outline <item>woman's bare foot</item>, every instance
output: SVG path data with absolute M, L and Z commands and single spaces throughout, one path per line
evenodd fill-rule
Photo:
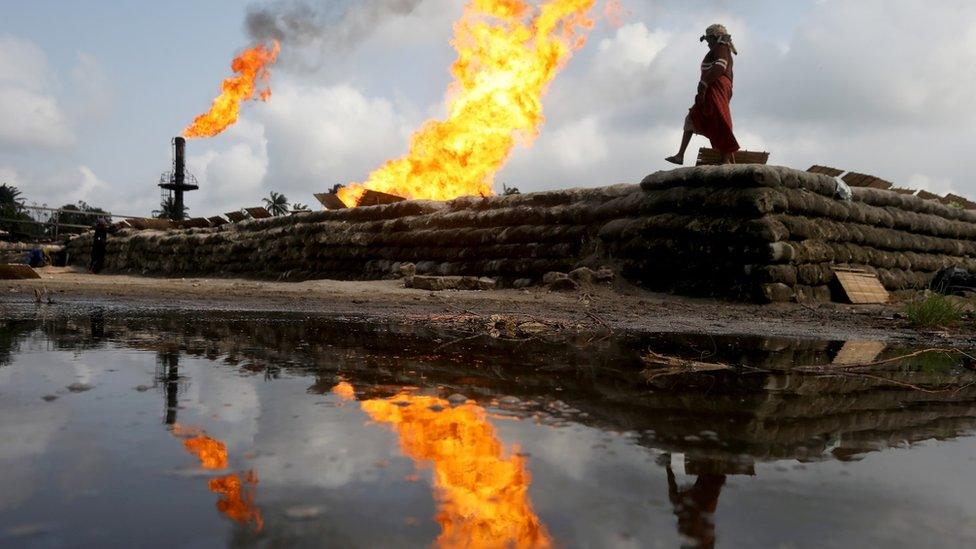
M 683 159 L 680 155 L 675 155 L 670 157 L 665 158 L 666 161 L 680 166 L 683 165 Z

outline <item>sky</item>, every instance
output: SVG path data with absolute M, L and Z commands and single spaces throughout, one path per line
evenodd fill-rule
M 374 168 L 406 152 L 410 135 L 428 118 L 442 116 L 450 77 L 452 24 L 461 14 L 464 0 L 224 0 L 159 2 L 0 0 L 0 181 L 18 186 L 29 201 L 57 206 L 82 200 L 124 215 L 147 215 L 160 202 L 159 175 L 171 167 L 170 139 L 209 106 L 234 57 L 253 42 L 244 23 L 248 11 L 302 1 L 320 10 L 325 33 L 318 39 L 285 46 L 271 76 L 272 100 L 245 104 L 240 122 L 219 137 L 188 142 L 189 166 L 202 188 L 186 196 L 191 215 L 212 215 L 258 204 L 271 191 L 284 192 L 292 201 L 315 205 L 312 195 L 338 184 L 364 180 Z M 546 120 L 537 139 L 517 148 L 494 182 L 527 191 L 633 182 L 669 166 L 662 159 L 676 151 L 685 113 L 693 100 L 704 46 L 697 40 L 707 25 L 720 21 L 728 27 L 738 47 L 732 108 L 738 139 L 745 149 L 770 151 L 770 163 L 805 169 L 817 163 L 873 174 L 900 185 L 976 197 L 976 185 L 962 160 L 976 149 L 976 111 L 969 102 L 976 83 L 976 2 L 961 0 L 621 0 L 626 14 L 618 26 L 603 16 L 604 0 L 599 0 L 587 43 L 554 80 L 544 101 Z M 692 150 L 708 143 L 696 136 Z

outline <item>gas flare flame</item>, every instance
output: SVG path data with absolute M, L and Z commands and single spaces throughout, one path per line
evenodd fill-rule
M 462 19 L 455 24 L 452 43 L 459 55 L 451 68 L 454 80 L 449 89 L 448 114 L 446 120 L 429 120 L 412 136 L 408 155 L 387 162 L 362 183 L 354 183 L 339 190 L 339 198 L 348 206 L 356 206 L 367 189 L 412 198 L 443 200 L 469 195 L 491 196 L 495 174 L 507 161 L 517 141 L 529 145 L 536 136 L 543 121 L 542 98 L 558 72 L 585 42 L 585 33 L 594 25 L 588 14 L 596 0 L 546 0 L 537 6 L 523 0 L 468 0 Z
M 281 46 L 276 40 L 270 46 L 260 44 L 245 51 L 232 61 L 231 68 L 238 75 L 224 80 L 221 86 L 222 92 L 213 102 L 209 111 L 196 117 L 191 125 L 184 130 L 183 136 L 188 138 L 214 137 L 238 120 L 242 102 L 256 99 L 267 101 L 271 95 L 270 87 L 258 90 L 258 81 L 267 84 L 270 78 L 269 66 L 276 62 Z
M 245 524 L 253 522 L 255 531 L 262 531 L 264 522 L 260 509 L 254 505 L 254 489 L 259 481 L 254 470 L 243 473 L 234 473 L 208 480 L 208 490 L 221 496 L 216 505 L 219 512 L 238 523 Z M 227 469 L 228 457 L 226 445 L 222 442 L 207 435 L 203 430 L 178 424 L 172 427 L 172 435 L 183 439 L 183 444 L 186 451 L 197 458 L 204 469 L 211 470 Z
M 474 547 L 494 547 L 543 548 L 552 546 L 551 538 L 533 509 L 528 496 L 530 479 L 525 460 L 514 447 L 507 453 L 488 420 L 484 409 L 472 403 L 454 407 L 447 401 L 436 397 L 402 393 L 392 398 L 368 400 L 360 404 L 372 420 L 392 426 L 399 435 L 402 452 L 417 462 L 431 465 L 438 506 L 437 521 L 443 529 L 436 543 L 443 548 Z M 349 393 L 349 387 L 336 387 L 334 392 L 342 398 Z

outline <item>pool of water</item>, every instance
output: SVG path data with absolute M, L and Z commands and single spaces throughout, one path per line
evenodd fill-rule
M 573 340 L 470 338 L 402 325 L 378 325 L 318 317 L 273 315 L 115 313 L 95 310 L 83 313 L 47 311 L 7 316 L 0 324 L 0 547 L 281 545 L 355 547 L 631 547 L 722 546 L 729 547 L 976 546 L 976 384 L 972 365 L 953 357 L 927 355 L 900 362 L 876 375 L 797 372 L 797 366 L 876 360 L 908 351 L 873 342 L 828 342 L 682 336 L 622 336 Z M 651 348 L 655 353 L 732 364 L 732 371 L 650 376 L 641 357 Z

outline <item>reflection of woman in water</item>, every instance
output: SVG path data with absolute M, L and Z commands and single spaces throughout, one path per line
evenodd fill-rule
M 726 480 L 726 475 L 722 474 L 707 473 L 698 475 L 696 482 L 692 485 L 679 487 L 669 461 L 665 464 L 669 489 L 669 498 L 674 508 L 674 513 L 678 519 L 678 531 L 689 540 L 695 541 L 693 547 L 708 548 L 714 547 L 716 538 L 715 534 L 714 513 L 717 507 L 720 494 Z

